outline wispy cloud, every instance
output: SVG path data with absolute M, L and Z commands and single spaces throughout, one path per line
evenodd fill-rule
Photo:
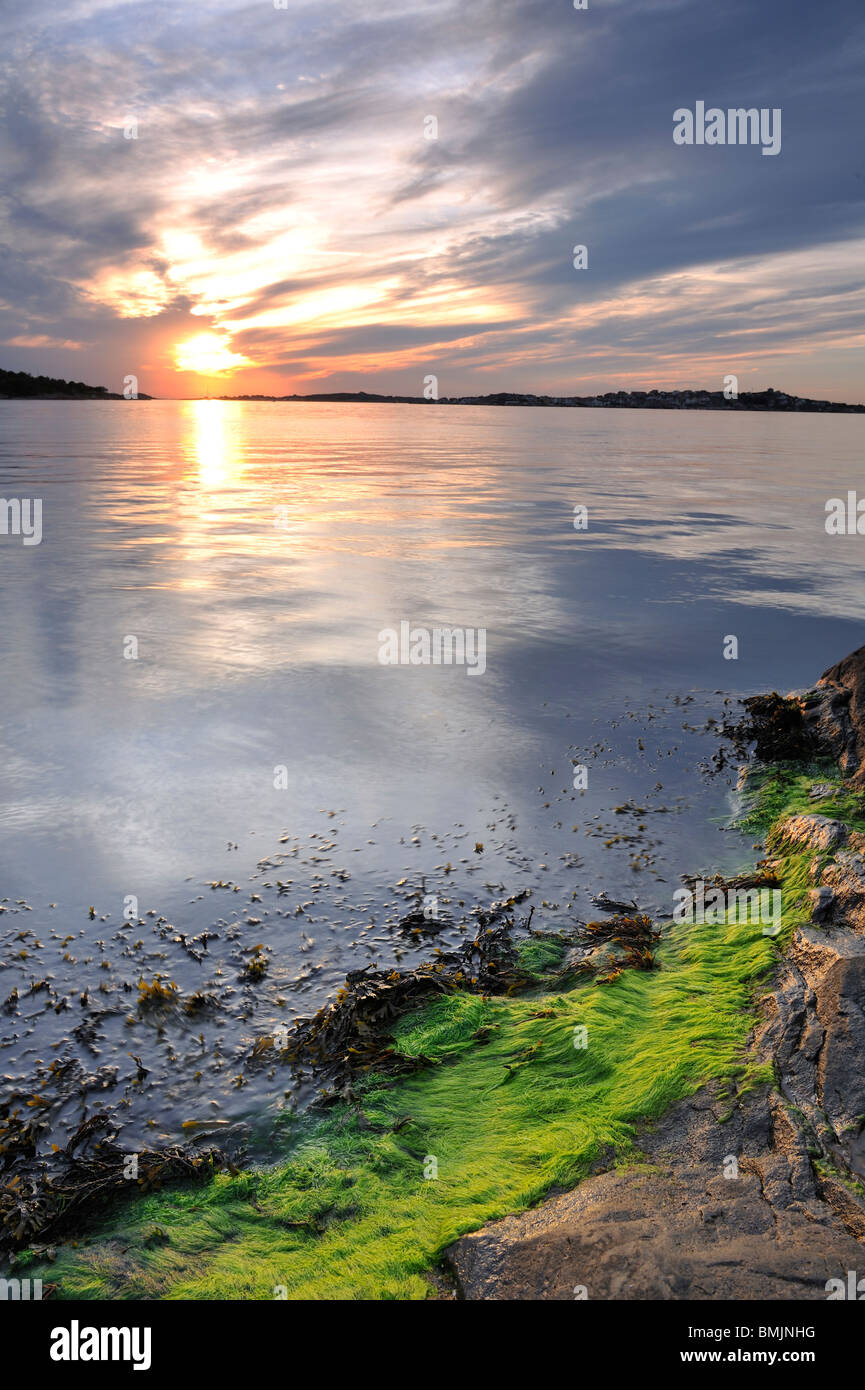
M 34 0 L 1 18 L 4 192 L 0 204 L 0 337 L 5 365 L 91 377 L 112 386 L 129 371 L 157 395 L 201 388 L 188 367 L 223 362 L 237 391 L 369 388 L 418 392 L 430 371 L 448 393 L 500 388 L 566 391 L 622 384 L 716 384 L 730 370 L 749 383 L 860 399 L 865 179 L 854 156 L 865 19 L 853 0 L 771 0 L 708 6 L 700 0 L 656 0 L 573 8 L 529 0 L 413 0 L 291 1 L 284 11 L 266 0 L 204 0 L 192 7 L 140 0 Z M 676 147 L 672 140 L 672 112 L 701 98 L 721 106 L 783 107 L 783 153 L 770 161 L 748 147 Z M 573 269 L 572 247 L 587 245 L 589 270 Z M 203 343 L 201 358 L 177 344 Z

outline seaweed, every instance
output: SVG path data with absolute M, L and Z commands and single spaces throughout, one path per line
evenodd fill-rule
M 139 982 L 139 993 L 138 1006 L 141 1011 L 163 1008 L 174 1003 L 178 999 L 179 993 L 177 986 L 174 982 L 166 983 L 155 977 L 149 985 L 142 976 Z
M 743 701 L 747 713 L 741 731 L 747 739 L 754 742 L 756 757 L 765 762 L 806 761 L 818 754 L 819 745 L 814 733 L 806 724 L 803 702 L 796 696 L 783 697 L 776 692 L 748 698 Z
M 598 948 L 575 966 L 575 973 L 594 974 L 599 983 L 609 984 L 618 978 L 624 969 L 647 971 L 655 968 L 656 964 L 652 948 L 660 939 L 660 931 L 655 930 L 652 920 L 647 914 L 624 915 L 617 914 L 606 920 L 586 923 L 585 930 Z
M 34 1170 L 20 1161 L 33 1158 L 44 1127 L 30 1119 L 20 1119 L 17 1111 L 5 1116 L 0 1134 L 0 1249 L 14 1249 L 65 1234 L 88 1219 L 111 1199 L 128 1195 L 133 1185 L 140 1192 L 152 1192 L 170 1183 L 206 1182 L 220 1168 L 236 1171 L 223 1151 L 212 1149 L 199 1153 L 175 1145 L 159 1150 L 124 1151 L 116 1143 L 117 1132 L 108 1117 L 99 1113 L 82 1122 L 63 1149 L 56 1152 L 55 1171 Z
M 436 952 L 436 959 L 406 971 L 363 969 L 349 973 L 335 1001 L 308 1019 L 298 1020 L 281 1049 L 286 1060 L 310 1065 L 316 1072 L 344 1085 L 357 1073 L 373 1067 L 390 1074 L 418 1069 L 427 1059 L 407 1057 L 393 1048 L 392 1027 L 405 1013 L 433 997 L 458 991 L 482 995 L 507 994 L 536 984 L 536 975 L 522 964 L 512 941 L 513 917 L 509 917 L 498 925 L 483 927 L 474 938 L 452 952 Z M 483 920 L 494 920 L 504 913 L 505 905 L 494 904 Z M 263 1049 L 257 1044 L 252 1057 L 260 1056 Z
M 239 978 L 247 982 L 257 982 L 264 978 L 269 968 L 269 958 L 262 952 L 260 948 L 256 947 L 255 952 L 245 964 Z

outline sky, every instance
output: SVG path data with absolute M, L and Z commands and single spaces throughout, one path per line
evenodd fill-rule
M 804 396 L 862 402 L 865 337 L 865 158 L 862 151 L 865 8 L 856 0 L 593 0 L 577 10 L 572 0 L 54 0 L 0 1 L 0 367 L 82 380 L 120 392 L 131 374 L 142 392 L 163 396 L 368 390 L 404 394 L 464 395 L 503 390 L 572 395 L 621 388 L 721 387 L 730 373 L 743 391 L 773 386 Z M 759 144 L 676 144 L 674 112 L 710 108 L 781 109 L 781 152 L 767 157 Z M 585 246 L 585 269 L 573 265 L 577 245 Z

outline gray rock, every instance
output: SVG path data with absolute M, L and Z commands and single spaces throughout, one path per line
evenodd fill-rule
M 856 786 L 865 786 L 865 645 L 826 671 L 818 682 L 815 699 L 804 715 L 818 737 L 830 750 L 845 775 L 851 778 Z
M 809 791 L 809 799 L 815 801 L 825 799 L 832 796 L 836 793 L 837 789 L 833 784 L 827 783 L 819 783 L 812 786 Z
M 462 1296 L 471 1300 L 609 1300 L 826 1299 L 826 1282 L 862 1265 L 862 1248 L 819 1194 L 806 1156 L 797 1146 L 794 1131 L 782 1106 L 771 1107 L 767 1094 L 742 1104 L 729 1124 L 718 1125 L 709 1090 L 678 1107 L 660 1128 L 640 1140 L 651 1164 L 650 1171 L 608 1172 L 588 1179 L 573 1192 L 557 1196 L 523 1215 L 507 1217 L 461 1239 L 446 1254 Z M 738 1165 L 738 1177 L 725 1177 L 733 1157 Z
M 831 888 L 824 886 L 808 890 L 811 904 L 811 919 L 816 923 L 823 924 L 831 918 L 833 907 L 835 903 L 835 895 Z
M 819 876 L 819 883 L 830 888 L 836 900 L 836 916 L 849 925 L 865 929 L 865 862 L 858 851 L 841 850 L 831 862 L 823 866 Z

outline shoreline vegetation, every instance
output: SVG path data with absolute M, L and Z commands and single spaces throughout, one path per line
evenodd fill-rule
M 490 906 L 474 939 L 408 972 L 359 970 L 315 1017 L 256 1043 L 252 1061 L 303 1068 L 326 1086 L 323 1098 L 301 1115 L 287 1115 L 271 1164 L 239 1170 L 205 1155 L 191 1183 L 154 1182 L 152 1167 L 118 1198 L 123 1152 L 93 1134 L 94 1162 L 117 1177 L 110 1202 L 65 1211 L 49 1179 L 41 1227 L 10 1241 L 17 1213 L 26 1212 L 26 1126 L 8 1117 L 0 1139 L 0 1227 L 15 1275 L 37 1276 L 55 1299 L 276 1299 L 571 1298 L 587 1284 L 590 1298 L 826 1298 L 827 1280 L 853 1267 L 865 1230 L 865 1079 L 861 1075 L 865 1017 L 854 1007 L 865 971 L 865 654 L 862 647 L 802 695 L 752 697 L 740 721 L 720 730 L 743 763 L 744 826 L 759 838 L 767 856 L 734 880 L 712 880 L 723 891 L 780 886 L 783 908 L 771 931 L 735 910 L 700 921 L 650 920 L 632 904 L 607 902 L 604 919 L 560 932 L 536 932 L 515 897 Z
M 700 389 L 633 391 L 620 390 L 585 396 L 556 396 L 509 392 L 430 399 L 424 396 L 390 395 L 365 392 L 331 392 L 300 395 L 223 395 L 174 399 L 213 399 L 227 401 L 260 402 L 406 404 L 427 406 L 472 405 L 504 407 L 615 408 L 681 410 L 762 411 L 790 413 L 865 413 L 865 404 L 849 404 L 803 398 L 771 388 L 762 391 L 740 392 L 735 398 L 727 399 L 723 392 Z M 89 400 L 159 399 L 140 392 L 136 396 L 128 397 L 80 382 L 74 382 L 0 369 L 0 399 Z
M 17 372 L 0 369 L 0 399 L 78 400 L 116 400 L 135 399 L 150 400 L 155 398 L 141 393 L 131 399 L 119 393 L 113 393 L 100 386 L 93 386 L 77 381 L 70 381 L 44 376 L 34 376 L 25 372 Z

